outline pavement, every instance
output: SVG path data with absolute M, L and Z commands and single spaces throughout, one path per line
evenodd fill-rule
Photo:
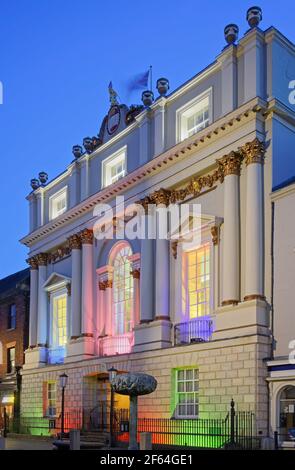
M 30 439 L 20 438 L 22 439 L 9 437 L 5 439 L 5 449 L 8 450 L 52 450 L 52 440 L 47 440 L 28 438 Z

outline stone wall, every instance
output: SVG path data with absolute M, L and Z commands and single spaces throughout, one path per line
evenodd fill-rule
M 42 411 L 42 385 L 44 381 L 53 380 L 58 380 L 58 376 L 65 370 L 69 377 L 66 393 L 66 407 L 73 409 L 82 406 L 85 395 L 90 396 L 93 388 L 93 378 L 84 378 L 96 374 L 105 374 L 109 367 L 114 366 L 120 371 L 129 371 L 144 372 L 152 375 L 158 380 L 158 386 L 156 391 L 150 395 L 139 397 L 139 415 L 146 417 L 161 417 L 170 418 L 173 413 L 172 405 L 173 399 L 173 373 L 175 369 L 192 366 L 199 369 L 199 388 L 200 418 L 221 418 L 226 416 L 232 397 L 235 401 L 237 410 L 244 411 L 250 410 L 256 413 L 257 421 L 257 431 L 267 432 L 267 387 L 265 379 L 268 374 L 263 359 L 269 356 L 269 341 L 267 337 L 253 336 L 171 348 L 148 352 L 94 359 L 62 366 L 51 366 L 23 372 L 22 413 L 28 416 L 39 416 Z M 57 399 L 60 404 L 60 390 Z M 87 381 L 89 381 L 89 390 L 87 391 Z

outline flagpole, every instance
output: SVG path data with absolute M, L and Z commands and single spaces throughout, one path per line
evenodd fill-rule
M 152 66 L 151 64 L 149 68 L 150 70 L 150 90 L 153 91 L 152 86 Z

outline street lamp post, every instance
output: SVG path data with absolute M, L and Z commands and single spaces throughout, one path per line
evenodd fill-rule
M 112 382 L 115 378 L 117 374 L 118 370 L 113 367 L 112 366 L 109 370 L 108 368 L 110 387 L 111 385 L 111 394 L 110 413 L 110 434 L 109 443 L 110 447 L 113 447 L 114 445 L 113 426 L 114 416 L 114 392 L 112 388 Z
M 62 394 L 61 411 L 61 439 L 64 435 L 64 417 L 65 399 L 65 389 L 67 385 L 67 382 L 68 378 L 67 374 L 63 373 L 63 374 L 59 376 L 60 384 L 60 386 L 62 390 Z

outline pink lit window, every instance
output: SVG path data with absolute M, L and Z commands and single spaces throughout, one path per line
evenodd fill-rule
M 114 271 L 113 272 L 113 303 L 114 325 L 114 334 L 117 335 L 128 333 L 132 331 L 133 325 L 133 278 L 130 273 L 132 269 L 128 257 L 132 255 L 131 247 L 127 246 L 123 246 L 116 255 L 113 262 Z

